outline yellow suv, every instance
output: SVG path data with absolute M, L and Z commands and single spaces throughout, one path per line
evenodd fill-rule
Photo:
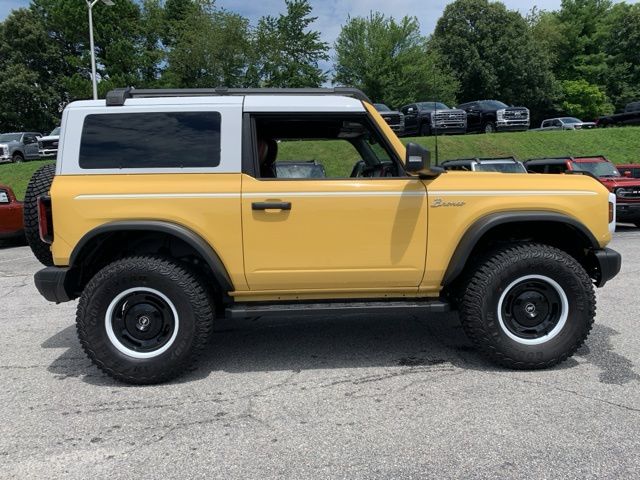
M 34 174 L 29 188 L 25 215 L 34 252 L 47 267 L 35 274 L 36 286 L 45 298 L 56 303 L 78 298 L 77 329 L 82 346 L 92 361 L 109 375 L 130 383 L 154 383 L 170 379 L 184 370 L 207 345 L 215 317 L 225 315 L 230 318 L 365 312 L 411 312 L 422 315 L 457 308 L 465 331 L 486 356 L 505 367 L 530 369 L 551 366 L 571 356 L 588 335 L 595 317 L 594 285 L 601 286 L 620 271 L 620 255 L 606 247 L 614 224 L 615 204 L 605 187 L 590 177 L 444 171 L 430 162 L 429 151 L 414 143 L 404 146 L 361 91 L 352 89 L 281 89 L 113 90 L 105 100 L 73 102 L 64 110 L 57 163 Z

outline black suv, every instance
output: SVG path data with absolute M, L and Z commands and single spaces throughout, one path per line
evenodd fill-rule
M 445 134 L 466 133 L 467 127 L 467 114 L 462 110 L 449 108 L 446 104 L 432 101 L 425 101 L 406 105 L 400 108 L 405 118 L 405 135 L 427 136 L 434 133 L 441 134 Z
M 524 131 L 529 129 L 530 123 L 530 111 L 525 107 L 510 107 L 502 102 L 494 100 L 480 100 L 459 105 L 458 108 L 464 110 L 467 114 L 467 131 L 472 132 L 478 132 L 491 133 L 503 131 Z

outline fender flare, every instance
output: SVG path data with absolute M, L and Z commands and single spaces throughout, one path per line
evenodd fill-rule
M 180 239 L 192 247 L 207 263 L 223 291 L 229 292 L 234 290 L 233 284 L 221 259 L 215 251 L 201 236 L 184 226 L 169 222 L 151 221 L 122 221 L 110 222 L 97 227 L 85 234 L 73 249 L 69 261 L 70 267 L 74 267 L 78 261 L 83 250 L 93 239 L 102 234 L 126 231 L 152 231 L 164 233 Z
M 457 246 L 450 260 L 442 282 L 442 286 L 448 286 L 461 274 L 474 248 L 482 237 L 492 229 L 500 225 L 523 222 L 552 222 L 569 225 L 584 236 L 593 249 L 599 249 L 600 247 L 596 239 L 586 226 L 579 221 L 564 214 L 542 211 L 516 211 L 514 212 L 504 212 L 489 214 L 475 221 L 462 237 Z

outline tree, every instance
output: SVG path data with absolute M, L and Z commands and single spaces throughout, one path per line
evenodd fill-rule
M 266 16 L 259 20 L 255 33 L 255 65 L 253 71 L 254 81 L 258 86 L 287 88 L 304 87 L 318 87 L 327 80 L 327 75 L 319 66 L 320 62 L 328 60 L 328 44 L 320 40 L 320 32 L 309 29 L 311 24 L 318 18 L 311 16 L 312 8 L 308 0 L 285 0 L 287 12 L 276 17 Z
M 63 68 L 60 53 L 55 44 L 51 41 L 38 16 L 28 9 L 19 9 L 13 11 L 4 22 L 0 23 L 0 106 L 0 131 L 31 130 L 48 131 L 58 122 L 60 110 L 63 99 L 60 90 L 60 77 L 55 74 Z
M 601 115 L 613 113 L 613 106 L 608 100 L 604 92 L 596 85 L 589 84 L 586 80 L 581 79 L 579 80 L 569 80 L 561 82 L 562 88 L 562 95 L 561 108 L 566 114 L 578 117 L 578 118 L 591 120 Z
M 460 97 L 465 101 L 487 98 L 496 98 L 507 103 L 526 105 L 539 113 L 550 110 L 557 95 L 558 87 L 551 69 L 551 60 L 544 52 L 544 48 L 537 42 L 527 21 L 517 12 L 507 10 L 502 3 L 485 0 L 457 0 L 447 6 L 437 24 L 433 37 L 433 43 L 461 83 Z
M 248 20 L 241 16 L 216 7 L 213 1 L 203 0 L 197 3 L 197 9 L 188 11 L 182 19 L 172 21 L 177 33 L 173 40 L 168 55 L 168 66 L 162 78 L 162 84 L 174 87 L 200 88 L 221 86 L 238 87 L 246 86 L 246 71 L 252 51 Z
M 415 17 L 404 17 L 399 22 L 378 12 L 373 12 L 367 17 L 349 18 L 343 27 L 335 43 L 336 58 L 334 83 L 356 87 L 365 91 L 372 100 L 397 107 L 414 101 L 436 99 L 443 102 L 455 103 L 458 84 L 444 64 L 436 51 L 428 48 L 425 38 L 421 36 L 419 23 Z

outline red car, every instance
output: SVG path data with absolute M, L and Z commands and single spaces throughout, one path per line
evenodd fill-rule
M 640 164 L 621 164 L 617 166 L 618 170 L 622 176 L 629 178 L 640 178 Z
M 534 159 L 523 162 L 530 173 L 564 173 L 568 171 L 579 171 L 588 173 L 596 178 L 612 192 L 616 194 L 616 207 L 617 221 L 633 223 L 640 228 L 640 179 L 623 176 L 613 163 L 603 156 L 593 156 L 589 157 L 569 157 Z
M 23 216 L 23 203 L 17 200 L 14 193 L 10 187 L 0 184 L 0 239 L 14 238 L 24 235 Z

